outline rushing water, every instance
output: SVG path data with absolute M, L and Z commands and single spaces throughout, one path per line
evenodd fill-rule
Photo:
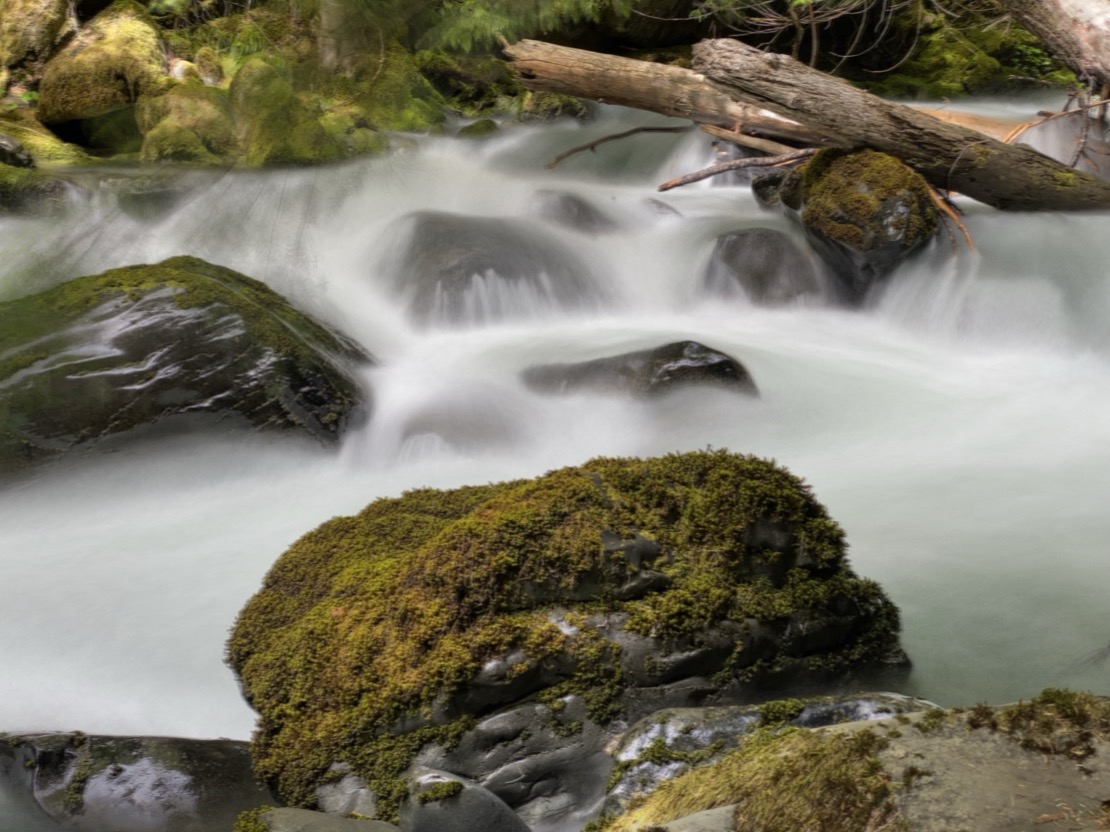
M 916 665 L 904 691 L 948 705 L 1012 701 L 1052 684 L 1110 693 L 1110 666 L 1079 661 L 1110 642 L 1108 543 L 1110 536 L 1110 239 L 1107 215 L 1005 215 L 969 203 L 966 221 L 979 250 L 952 255 L 947 238 L 905 271 L 864 312 L 808 306 L 771 310 L 707 294 L 700 281 L 717 234 L 759 225 L 792 232 L 782 218 L 759 212 L 746 188 L 703 185 L 656 195 L 655 184 L 710 161 L 704 136 L 643 135 L 575 157 L 551 172 L 542 163 L 561 150 L 644 118 L 610 110 L 597 125 L 513 130 L 481 145 L 428 137 L 389 157 L 314 170 L 180 175 L 186 198 L 157 216 L 135 217 L 95 194 L 72 218 L 56 221 L 0 219 L 0 299 L 110 267 L 190 253 L 255 276 L 362 343 L 379 361 L 365 373 L 375 415 L 334 454 L 301 439 L 204 430 L 159 436 L 46 468 L 0 493 L 0 730 L 79 729 L 88 732 L 246 738 L 254 721 L 222 659 L 225 632 L 270 565 L 295 538 L 333 515 L 354 512 L 374 498 L 422 485 L 446 486 L 527 476 L 601 455 L 646 455 L 713 446 L 773 457 L 806 479 L 846 530 L 856 571 L 880 581 L 904 613 L 904 644 Z M 407 321 L 389 269 L 402 216 L 424 209 L 535 221 L 536 192 L 552 187 L 581 196 L 616 221 L 620 229 L 599 236 L 556 230 L 595 274 L 594 301 L 572 309 L 501 291 L 495 278 L 477 281 L 470 314 L 509 309 L 504 320 L 422 328 Z M 546 398 L 523 387 L 519 373 L 533 364 L 589 359 L 690 338 L 732 355 L 746 364 L 763 394 L 758 400 L 704 388 L 645 403 L 591 394 Z

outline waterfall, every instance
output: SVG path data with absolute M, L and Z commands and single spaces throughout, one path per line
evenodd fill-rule
M 703 184 L 656 195 L 656 184 L 711 161 L 704 135 L 642 135 L 574 157 L 550 172 L 542 164 L 563 149 L 649 119 L 613 108 L 588 127 L 513 128 L 480 145 L 427 136 L 392 155 L 318 169 L 174 174 L 171 199 L 145 211 L 126 210 L 104 183 L 128 171 L 88 173 L 81 209 L 61 219 L 0 218 L 0 300 L 108 268 L 188 253 L 257 277 L 364 346 L 378 361 L 361 379 L 373 397 L 373 416 L 334 453 L 297 437 L 250 434 L 206 421 L 145 429 L 142 436 L 44 467 L 0 492 L 0 561 L 5 599 L 0 606 L 0 729 L 247 738 L 254 721 L 221 657 L 226 632 L 275 559 L 296 538 L 334 515 L 355 512 L 374 499 L 419 486 L 445 487 L 532 476 L 599 455 L 647 455 L 712 446 L 772 457 L 804 477 L 846 530 L 855 571 L 880 582 L 903 611 L 904 645 L 916 665 L 904 691 L 951 706 L 1012 701 L 1053 685 L 1110 693 L 1110 668 L 1077 660 L 1109 642 L 1106 547 L 1110 534 L 1110 247 L 1106 215 L 1007 215 L 965 202 L 978 253 L 953 250 L 944 235 L 861 311 L 801 303 L 770 309 L 706 288 L 703 277 L 719 234 L 768 227 L 798 238 L 782 217 L 761 212 L 746 188 Z M 695 340 L 742 361 L 762 392 L 757 399 L 706 386 L 647 400 L 584 391 L 556 397 L 532 391 L 520 379 L 528 367 L 595 359 L 683 340 Z M 422 316 L 414 302 L 419 275 L 400 275 L 397 263 L 422 215 L 496 222 L 536 241 L 517 284 L 495 271 L 460 276 L 455 300 L 433 294 Z M 592 234 L 551 219 L 551 190 L 605 219 Z

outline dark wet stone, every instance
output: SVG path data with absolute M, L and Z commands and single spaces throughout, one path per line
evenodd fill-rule
M 361 349 L 296 310 L 262 283 L 194 258 L 181 257 L 155 265 L 129 267 L 71 281 L 46 292 L 0 304 L 0 474 L 176 415 L 213 414 L 232 416 L 257 428 L 297 429 L 327 443 L 337 442 L 349 422 L 364 413 L 363 396 L 349 368 L 368 359 Z
M 803 298 L 821 297 L 821 284 L 811 261 L 794 243 L 787 234 L 773 229 L 757 228 L 720 236 L 703 277 L 703 285 L 710 291 L 728 296 L 741 292 L 757 305 L 774 306 L 788 304 Z
M 30 154 L 22 144 L 8 134 L 0 133 L 0 164 L 5 164 L 13 167 L 34 168 L 35 164 Z
M 567 393 L 590 391 L 645 397 L 657 396 L 690 385 L 710 384 L 757 396 L 758 390 L 746 369 L 737 360 L 696 342 L 686 341 L 668 344 L 660 347 L 574 364 L 543 365 L 527 369 L 522 375 L 526 385 L 535 390 L 547 393 Z
M 617 222 L 586 200 L 576 195 L 561 191 L 549 190 L 541 190 L 536 193 L 535 198 L 536 211 L 539 216 L 555 224 L 577 231 L 590 234 L 600 234 L 610 232 L 619 228 Z
M 201 740 L 153 737 L 104 737 L 71 733 L 9 736 L 0 745 L 0 760 L 7 777 L 29 792 L 41 809 L 64 828 L 78 832 L 206 832 L 232 828 L 239 812 L 276 801 L 269 791 L 254 779 L 247 743 L 228 740 Z
M 407 300 L 410 317 L 420 324 L 471 324 L 530 315 L 547 305 L 570 308 L 593 303 L 602 296 L 585 265 L 568 246 L 546 233 L 523 222 L 506 219 L 477 218 L 438 212 L 418 212 L 402 220 L 392 234 L 406 241 L 392 268 L 396 291 Z
M 410 777 L 410 800 L 402 807 L 400 825 L 402 832 L 517 832 L 529 832 L 529 826 L 491 791 L 477 784 L 445 772 L 421 771 Z

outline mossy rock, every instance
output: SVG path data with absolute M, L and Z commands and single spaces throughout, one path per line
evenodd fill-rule
M 451 55 L 440 51 L 419 51 L 414 56 L 415 64 L 432 85 L 444 98 L 449 109 L 462 116 L 475 118 L 492 114 L 506 113 L 514 109 L 516 100 L 523 91 L 505 62 L 492 57 Z
M 159 32 L 141 6 L 131 0 L 118 1 L 91 20 L 68 45 L 47 62 L 40 85 L 37 116 L 43 123 L 52 124 L 90 118 L 132 105 L 140 96 L 157 94 L 173 83 L 167 74 Z
M 32 62 L 45 60 L 74 26 L 69 13 L 69 3 L 65 0 L 4 0 L 0 10 L 0 68 L 23 65 Z
M 130 266 L 70 281 L 45 292 L 0 304 L 0 472 L 7 472 L 180 413 L 236 414 L 255 428 L 294 428 L 329 444 L 337 442 L 349 420 L 360 414 L 362 394 L 347 368 L 367 358 L 360 349 L 298 311 L 262 283 L 195 258 L 176 257 L 154 265 Z
M 27 216 L 54 216 L 64 212 L 68 204 L 71 187 L 63 180 L 44 172 L 29 168 L 12 166 L 0 163 L 0 214 L 15 214 Z
M 221 89 L 194 84 L 183 84 L 174 87 L 162 95 L 142 98 L 136 106 L 136 119 L 144 137 L 141 154 L 142 162 L 174 161 L 215 164 L 234 156 L 237 146 L 228 92 Z
M 253 745 L 257 771 L 291 804 L 312 804 L 318 787 L 348 770 L 365 779 L 377 796 L 379 816 L 389 821 L 405 791 L 399 777 L 424 744 L 449 747 L 467 732 L 472 717 L 537 697 L 554 708 L 562 696 L 578 698 L 593 723 L 639 716 L 689 691 L 671 683 L 696 675 L 699 698 L 750 696 L 762 681 L 823 679 L 905 658 L 898 645 L 898 613 L 875 583 L 857 578 L 846 563 L 842 531 L 799 479 L 766 460 L 719 451 L 678 454 L 656 459 L 597 459 L 534 479 L 443 491 L 424 489 L 372 503 L 358 515 L 333 519 L 299 540 L 279 559 L 237 619 L 226 654 L 260 720 Z
M 956 12 L 956 17 L 912 9 L 905 15 L 893 17 L 893 28 L 905 30 L 889 39 L 894 43 L 909 42 L 912 52 L 908 55 L 891 56 L 880 50 L 888 64 L 897 63 L 897 70 L 882 73 L 876 81 L 873 70 L 856 78 L 868 89 L 883 96 L 934 100 L 984 93 L 998 93 L 1044 83 L 1073 87 L 1077 84 L 1074 74 L 1051 56 L 1035 36 L 1011 22 L 1001 26 L 992 10 L 976 9 L 974 5 Z
M 778 191 L 786 215 L 800 224 L 810 244 L 837 275 L 846 302 L 862 303 L 872 287 L 888 277 L 899 265 L 930 242 L 939 227 L 939 215 L 927 181 L 895 157 L 867 149 L 852 151 L 825 149 L 786 176 Z
M 421 72 L 416 60 L 401 44 L 391 40 L 380 54 L 376 53 L 364 57 L 356 70 L 359 79 L 360 103 L 367 112 L 374 128 L 389 131 L 422 133 L 445 121 L 444 99 Z
M 29 153 L 37 166 L 77 166 L 90 164 L 96 161 L 79 146 L 63 141 L 38 121 L 33 111 L 26 108 L 18 108 L 5 113 L 0 110 L 0 132 L 6 133 L 20 142 Z
M 500 133 L 501 129 L 497 122 L 492 119 L 484 118 L 473 122 L 461 128 L 457 131 L 458 138 L 475 139 L 484 139 Z
M 586 102 L 576 97 L 549 92 L 536 92 L 528 91 L 520 102 L 519 120 L 526 123 L 544 123 L 563 118 L 570 118 L 580 121 L 589 121 L 593 116 L 593 112 Z
M 343 149 L 294 90 L 288 71 L 277 61 L 254 55 L 243 64 L 233 78 L 229 88 L 230 104 L 238 140 L 242 149 L 242 162 L 251 167 L 283 165 L 308 165 L 337 160 L 344 156 Z

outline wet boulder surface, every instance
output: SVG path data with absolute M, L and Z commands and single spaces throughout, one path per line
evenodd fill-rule
M 410 318 L 419 325 L 433 326 L 481 324 L 511 318 L 526 317 L 545 307 L 571 309 L 594 302 L 602 296 L 586 264 L 564 243 L 538 226 L 512 219 L 470 217 L 442 212 L 422 211 L 407 216 L 393 230 L 394 237 L 405 241 L 387 268 L 392 272 L 395 290 L 406 302 Z
M 356 364 L 369 359 L 361 349 L 295 309 L 265 285 L 233 271 L 190 257 L 177 257 L 158 264 L 126 267 L 69 281 L 43 293 L 0 303 L 0 473 L 6 473 L 178 415 L 205 414 L 228 417 L 259 429 L 284 428 L 306 433 L 326 443 L 336 443 L 348 423 L 364 412 L 363 395 L 350 372 Z
M 652 398 L 694 385 L 710 385 L 758 397 L 758 389 L 746 368 L 734 358 L 694 341 L 681 341 L 646 350 L 632 352 L 576 363 L 542 365 L 526 369 L 521 377 L 529 388 L 544 393 L 565 394 L 585 391 L 624 395 L 640 398 Z
M 702 285 L 711 292 L 727 297 L 741 294 L 758 306 L 780 306 L 808 300 L 820 301 L 824 294 L 821 280 L 809 257 L 783 232 L 768 228 L 753 228 L 722 235 L 717 240 L 709 263 L 703 275 Z
M 773 180 L 767 180 L 757 189 L 764 204 L 771 204 L 777 199 L 785 215 L 800 226 L 811 246 L 836 276 L 841 300 L 854 306 L 864 302 L 873 288 L 881 285 L 904 262 L 928 244 L 939 227 L 939 215 L 926 180 L 895 158 L 869 149 L 848 152 L 829 148 L 816 154 L 809 162 L 787 173 L 774 195 Z
M 898 612 L 875 583 L 858 578 L 846 563 L 843 533 L 799 479 L 768 461 L 721 451 L 677 454 L 655 459 L 598 459 L 537 478 L 450 490 L 423 489 L 373 503 L 356 516 L 335 518 L 296 542 L 276 563 L 233 627 L 227 656 L 248 701 L 261 716 L 253 745 L 256 770 L 290 805 L 315 806 L 330 801 L 392 823 L 410 792 L 404 773 L 416 765 L 473 780 L 520 813 L 528 824 L 581 820 L 599 804 L 584 799 L 614 765 L 604 750 L 616 727 L 666 708 L 754 701 L 781 685 L 824 685 L 853 675 L 907 667 L 898 639 Z
M 275 799 L 254 777 L 247 743 L 228 740 L 197 740 L 180 738 L 88 736 L 77 732 L 4 736 L 0 740 L 0 773 L 9 788 L 17 788 L 29 795 L 45 816 L 56 822 L 59 829 L 92 832 L 204 832 L 232 828 L 239 813 Z

